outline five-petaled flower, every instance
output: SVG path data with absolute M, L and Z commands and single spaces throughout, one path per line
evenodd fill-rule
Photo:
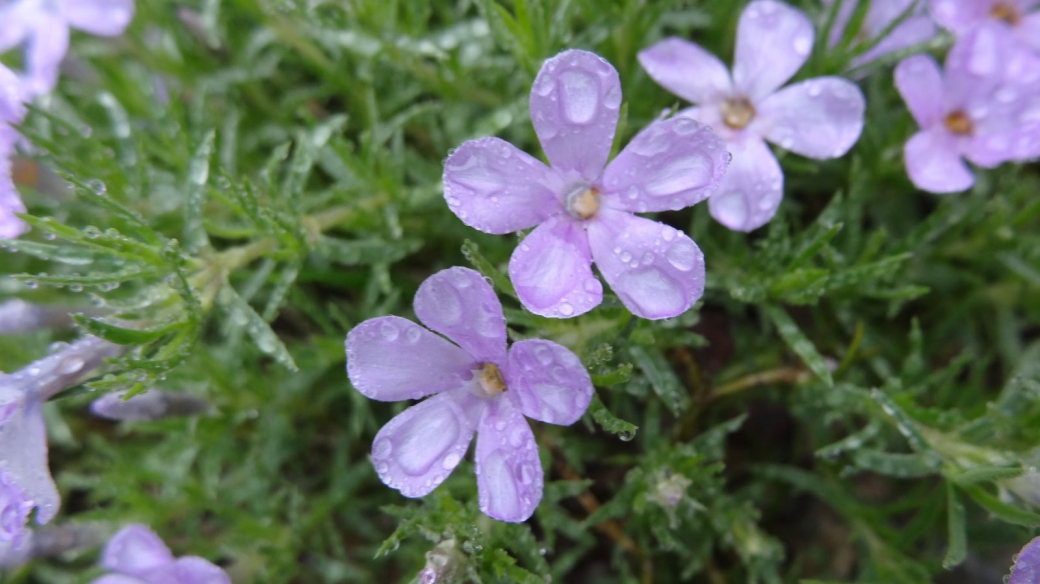
M 112 573 L 94 580 L 91 584 L 230 584 L 230 579 L 223 570 L 203 558 L 192 556 L 175 558 L 159 537 L 144 525 L 133 524 L 125 527 L 112 537 L 102 552 L 101 566 Z
M 852 46 L 870 46 L 864 52 L 853 59 L 850 64 L 850 68 L 857 68 L 884 55 L 921 44 L 933 38 L 936 33 L 936 27 L 932 19 L 925 13 L 923 1 L 915 0 L 867 0 L 869 3 L 858 30 L 853 34 Z M 839 44 L 859 4 L 859 0 L 822 0 L 829 10 L 835 2 L 839 2 L 838 10 L 828 38 L 828 46 L 834 48 Z
M 70 27 L 101 36 L 114 36 L 120 34 L 127 26 L 133 16 L 133 0 L 9 0 L 0 7 L 0 52 L 22 45 L 25 49 L 25 78 L 30 95 L 39 95 L 49 92 L 57 82 L 60 63 L 68 47 Z
M 521 340 L 507 349 L 506 328 L 501 306 L 489 284 L 474 270 L 456 267 L 435 273 L 421 285 L 414 299 L 415 316 L 434 333 L 408 320 L 393 316 L 369 319 L 351 330 L 346 339 L 347 371 L 353 386 L 366 397 L 382 401 L 411 400 L 433 395 L 391 419 L 376 435 L 370 455 L 380 480 L 408 497 L 422 497 L 436 488 L 461 461 L 476 430 L 477 439 L 475 456 L 479 507 L 486 514 L 501 521 L 518 522 L 529 519 L 542 497 L 543 473 L 532 431 L 524 416 L 547 423 L 569 425 L 578 420 L 590 402 L 593 390 L 589 375 L 577 357 L 566 348 L 547 340 Z M 446 336 L 453 344 L 433 332 Z
M 1036 50 L 1040 50 L 1040 3 L 1036 0 L 930 0 L 930 11 L 935 21 L 959 37 L 972 31 L 979 25 L 995 24 L 1011 31 L 1013 35 Z
M 673 317 L 689 309 L 704 291 L 703 253 L 691 239 L 674 228 L 632 214 L 681 209 L 706 199 L 717 187 L 728 163 L 723 143 L 708 128 L 691 120 L 678 118 L 652 124 L 635 138 L 607 165 L 622 98 L 617 72 L 607 61 L 587 51 L 569 50 L 545 61 L 534 82 L 529 100 L 532 123 L 551 166 L 544 164 L 501 139 L 491 137 L 465 142 L 448 157 L 443 168 L 444 195 L 451 210 L 466 224 L 486 233 L 504 234 L 536 226 L 513 252 L 508 271 L 521 303 L 533 313 L 563 319 L 584 313 L 601 303 L 603 289 L 590 268 L 593 262 L 624 305 L 635 315 L 652 320 Z
M 915 55 L 900 62 L 895 71 L 895 83 L 920 129 L 905 145 L 904 153 L 907 172 L 912 182 L 920 189 L 937 193 L 961 191 L 973 186 L 974 176 L 962 160 L 962 156 L 981 167 L 993 167 L 1003 162 L 1040 156 L 1040 57 L 995 26 L 980 26 L 957 41 L 946 58 L 944 72 L 931 56 Z
M 758 0 L 745 7 L 739 20 L 732 78 L 722 62 L 696 44 L 677 38 L 665 39 L 638 54 L 639 61 L 650 76 L 668 90 L 696 105 L 679 113 L 711 125 L 726 141 L 733 159 L 717 193 L 708 200 L 712 216 L 731 230 L 749 231 L 764 225 L 776 214 L 783 192 L 783 172 L 763 139 L 779 144 L 782 148 L 811 158 L 824 159 L 843 156 L 857 140 L 863 127 L 865 101 L 858 86 L 841 77 L 818 77 L 777 90 L 803 66 L 811 51 L 814 39 L 813 25 L 801 11 L 774 0 Z

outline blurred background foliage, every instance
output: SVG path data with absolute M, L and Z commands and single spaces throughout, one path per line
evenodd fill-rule
M 1000 582 L 1014 552 L 1040 528 L 1040 477 L 1034 469 L 1040 442 L 1040 175 L 1035 167 L 1007 165 L 981 173 L 972 192 L 938 197 L 914 191 L 902 168 L 902 145 L 915 127 L 891 83 L 892 58 L 871 64 L 861 81 L 869 105 L 863 137 L 847 157 L 822 163 L 780 153 L 787 191 L 777 219 L 751 235 L 730 232 L 711 220 L 704 205 L 658 217 L 692 236 L 706 256 L 709 283 L 703 301 L 681 318 L 660 322 L 634 320 L 609 293 L 602 307 L 574 320 L 554 321 L 522 312 L 502 272 L 518 237 L 484 235 L 462 225 L 441 199 L 442 160 L 465 139 L 494 134 L 541 156 L 527 113 L 528 88 L 543 59 L 569 47 L 595 50 L 619 69 L 624 95 L 618 146 L 658 115 L 683 106 L 638 68 L 635 53 L 668 34 L 693 39 L 729 62 L 741 3 L 670 0 L 201 0 L 139 0 L 132 28 L 116 41 L 77 36 L 58 91 L 35 106 L 22 130 L 38 148 L 16 168 L 34 228 L 2 254 L 0 295 L 81 308 L 80 328 L 134 348 L 105 371 L 48 406 L 51 466 L 64 498 L 62 521 L 144 522 L 155 528 L 178 554 L 200 554 L 225 566 L 236 582 L 412 582 L 433 546 L 453 539 L 465 560 L 458 577 L 476 582 L 875 582 Z M 423 278 L 451 265 L 471 265 L 492 279 L 506 308 L 512 338 L 551 338 L 576 351 L 593 373 L 598 395 L 582 422 L 565 429 L 534 423 L 548 482 L 541 507 L 527 525 L 500 524 L 478 513 L 472 467 L 467 463 L 426 500 L 408 501 L 378 482 L 368 458 L 371 437 L 403 404 L 372 403 L 352 389 L 344 373 L 343 336 L 361 320 L 385 314 L 411 315 L 411 298 Z M 212 402 L 207 416 L 119 425 L 89 417 L 85 405 L 100 392 L 152 387 L 191 392 Z M 94 551 L 22 567 L 9 582 L 86 582 L 98 573 Z M 0 339 L 0 371 L 21 367 L 73 333 L 38 332 Z M 855 52 L 828 50 L 820 44 L 799 77 L 840 73 Z M 144 330 L 120 329 L 89 318 L 112 313 L 144 323 Z M 817 23 L 827 20 L 822 5 L 801 2 Z

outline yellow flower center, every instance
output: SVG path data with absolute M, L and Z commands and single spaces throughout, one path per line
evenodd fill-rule
M 746 97 L 738 96 L 725 99 L 720 107 L 721 118 L 725 125 L 733 129 L 743 129 L 755 116 L 756 112 L 750 101 Z
M 944 126 L 951 132 L 958 135 L 970 135 L 973 131 L 973 125 L 971 120 L 962 110 L 957 110 L 947 115 L 944 119 Z
M 998 3 L 993 6 L 990 12 L 990 17 L 998 20 L 1002 20 L 1013 26 L 1018 24 L 1022 18 L 1015 6 L 1009 3 Z
M 584 220 L 589 218 L 596 214 L 600 207 L 599 196 L 599 191 L 595 188 L 590 186 L 586 187 L 584 186 L 576 189 L 567 196 L 566 201 L 566 207 L 570 215 L 575 218 Z
M 501 372 L 497 365 L 489 362 L 481 364 L 477 377 L 480 387 L 483 391 L 486 397 L 492 398 L 500 395 L 507 390 L 506 385 Z

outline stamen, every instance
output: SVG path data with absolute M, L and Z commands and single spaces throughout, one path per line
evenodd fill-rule
M 480 365 L 478 379 L 480 386 L 486 397 L 492 398 L 500 395 L 507 390 L 501 371 L 494 363 L 487 362 Z
M 969 135 L 973 133 L 973 124 L 968 115 L 961 110 L 957 110 L 947 115 L 944 119 L 944 126 L 951 132 L 958 135 Z
M 994 5 L 989 13 L 991 18 L 1004 21 L 1013 26 L 1017 25 L 1021 20 L 1021 16 L 1015 6 L 1009 3 L 1002 2 Z
M 737 96 L 726 99 L 720 106 L 720 111 L 723 122 L 729 127 L 733 129 L 741 129 L 747 126 L 756 114 L 754 107 L 748 99 L 742 96 Z
M 596 214 L 600 207 L 599 196 L 599 192 L 595 187 L 587 186 L 583 186 L 576 189 L 569 194 L 566 199 L 566 207 L 570 215 L 575 218 L 584 220 L 589 218 Z

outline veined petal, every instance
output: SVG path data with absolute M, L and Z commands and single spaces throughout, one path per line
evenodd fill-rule
M 788 150 L 807 157 L 819 159 L 835 158 L 844 155 L 857 141 L 862 131 L 864 121 L 865 101 L 860 89 L 850 81 L 837 77 L 819 77 L 788 86 L 765 99 L 759 105 L 756 126 L 762 128 L 765 138 Z
M 50 92 L 57 84 L 60 64 L 68 48 L 69 38 L 69 29 L 65 21 L 55 14 L 44 12 L 39 15 L 33 32 L 30 36 L 26 45 L 26 88 L 30 95 L 40 95 Z
M 558 216 L 548 220 L 526 236 L 513 252 L 509 266 L 510 278 L 524 307 L 536 314 L 552 318 L 569 318 L 587 312 L 602 302 L 602 285 L 592 274 L 588 240 L 581 223 L 568 217 Z
M 407 498 L 421 497 L 429 493 L 445 480 L 464 457 L 475 428 L 486 402 L 470 393 L 467 387 L 433 396 L 407 409 L 390 420 L 375 436 L 371 453 L 373 463 L 378 476 L 386 485 L 399 491 Z
M 941 128 L 934 128 L 916 133 L 904 146 L 905 163 L 909 177 L 915 186 L 928 192 L 943 193 L 962 191 L 971 187 L 974 182 L 974 177 L 961 158 L 957 139 Z
M 588 372 L 577 357 L 567 348 L 547 340 L 523 340 L 513 344 L 509 353 L 509 364 L 507 379 L 509 390 L 515 392 L 514 397 L 518 402 L 524 416 L 544 422 L 566 426 L 575 423 L 587 409 L 594 391 Z
M 408 320 L 393 315 L 364 321 L 349 332 L 346 339 L 347 372 L 353 386 L 366 397 L 381 401 L 397 401 L 414 399 L 460 387 L 472 377 L 472 371 L 478 364 L 475 358 L 459 347 Z
M 533 227 L 555 213 L 564 212 L 561 203 L 550 186 L 556 179 L 544 164 L 501 139 L 489 137 L 465 142 L 449 156 L 444 165 L 443 180 L 445 198 L 450 208 L 466 225 L 487 233 L 505 234 Z
M 679 209 L 693 205 L 707 198 L 718 186 L 725 172 L 729 159 L 724 142 L 707 126 L 689 117 L 679 116 L 653 123 L 638 134 L 607 167 L 601 180 L 603 204 L 612 208 L 635 212 L 652 212 Z
M 719 98 L 732 93 L 732 83 L 728 70 L 719 59 L 696 44 L 676 37 L 672 37 L 663 40 L 638 53 L 638 60 L 649 76 L 660 85 L 674 94 L 692 103 L 701 103 Z
M 776 213 L 783 196 L 783 174 L 779 164 L 767 145 L 759 137 L 745 136 L 729 143 L 732 161 L 719 189 L 708 201 L 710 212 L 715 219 L 731 230 L 748 232 L 766 224 Z
M 477 361 L 484 362 L 504 363 L 506 356 L 506 341 L 505 322 L 501 305 L 491 286 L 478 272 L 467 268 L 453 267 L 436 273 L 425 280 L 420 286 L 415 296 L 413 306 L 418 319 L 429 328 L 444 335 L 456 343 Z
M 804 64 L 812 49 L 814 38 L 814 28 L 803 12 L 786 4 L 772 0 L 756 0 L 745 7 L 738 23 L 733 75 L 734 86 L 755 102 L 767 96 L 791 78 Z
M 506 522 L 521 522 L 530 518 L 542 498 L 544 476 L 533 434 L 528 423 L 509 399 L 498 399 L 490 402 L 481 419 L 478 431 L 476 451 L 476 465 L 479 508 L 488 516 Z
M 702 294 L 704 287 L 704 266 L 703 255 L 697 245 L 683 233 L 666 225 L 621 211 L 602 209 L 588 224 L 589 242 L 595 262 L 607 282 L 627 308 L 636 316 L 653 320 L 673 317 L 687 311 Z
M 915 120 L 922 129 L 941 122 L 945 111 L 944 85 L 941 71 L 938 64 L 930 55 L 915 55 L 902 60 L 894 70 L 895 85 Z
M 134 0 L 72 0 L 63 5 L 63 15 L 70 25 L 91 34 L 102 36 L 114 36 L 122 33 L 132 19 L 134 8 Z
M 172 563 L 174 558 L 167 546 L 154 532 L 144 525 L 134 524 L 125 527 L 115 534 L 106 545 L 102 552 L 100 563 L 104 569 L 129 575 L 143 577 L 148 571 L 160 566 L 164 566 Z
M 530 95 L 530 113 L 535 131 L 552 166 L 562 171 L 573 170 L 589 182 L 598 178 L 604 167 L 612 145 L 622 96 L 619 78 L 613 66 L 595 54 L 580 50 L 567 50 L 545 61 L 535 80 Z
M 34 400 L 23 400 L 14 405 L 0 406 L 8 411 L 6 419 L 0 422 L 0 444 L 4 445 L 0 456 L 0 470 L 10 481 L 21 489 L 37 509 L 36 518 L 38 524 L 45 524 L 54 518 L 60 505 L 60 497 L 48 467 L 46 433 L 40 404 Z M 7 376 L 0 380 L 0 384 L 8 384 L 13 376 Z

